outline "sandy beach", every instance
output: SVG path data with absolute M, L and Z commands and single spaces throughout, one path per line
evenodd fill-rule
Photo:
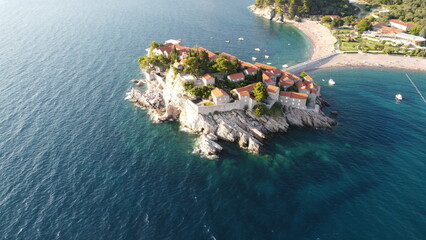
M 310 70 L 318 68 L 352 67 L 364 67 L 385 68 L 404 69 L 420 71 L 426 71 L 426 58 L 414 57 L 395 55 L 359 53 L 341 53 L 324 61 L 320 61 L 316 64 L 311 65 L 303 70 Z M 295 26 L 306 35 L 307 35 L 312 42 L 313 46 L 313 51 L 310 60 L 315 60 L 340 51 L 335 50 L 334 45 L 337 41 L 331 33 L 329 29 L 319 23 L 313 21 L 305 20 L 302 22 L 290 22 Z
M 328 28 L 314 21 L 306 20 L 302 22 L 289 22 L 303 32 L 311 40 L 313 47 L 313 51 L 310 60 L 314 60 L 325 56 L 335 52 L 334 44 L 336 43 L 337 39 L 333 36 Z
M 337 55 L 333 57 L 327 61 L 312 68 L 324 68 L 347 67 L 366 67 L 383 68 L 404 69 L 420 71 L 426 71 L 426 58 L 404 56 L 396 55 L 374 54 L 366 54 L 362 53 L 354 54 L 346 54 L 342 53 Z

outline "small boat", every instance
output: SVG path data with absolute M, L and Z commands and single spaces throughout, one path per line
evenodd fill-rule
M 326 80 L 322 79 L 323 82 L 326 82 L 324 81 Z
M 401 100 L 403 99 L 401 94 L 399 93 L 395 95 L 395 100 L 399 102 L 399 101 L 403 101 Z
M 255 48 L 254 50 L 258 52 L 260 51 L 260 48 Z
M 269 59 L 269 56 L 267 55 L 263 56 L 266 58 L 264 59 Z
M 281 66 L 284 68 L 288 68 L 288 66 L 289 65 L 285 64 Z
M 269 62 L 266 64 L 270 65 L 273 64 Z
M 333 79 L 329 79 L 328 83 L 330 83 L 328 84 L 332 86 L 335 85 L 335 81 Z
M 225 41 L 226 43 L 230 43 L 230 41 L 228 40 Z
M 252 57 L 252 61 L 256 61 L 257 58 L 256 57 Z
M 239 37 L 238 40 L 240 41 L 244 41 L 244 38 L 243 37 Z

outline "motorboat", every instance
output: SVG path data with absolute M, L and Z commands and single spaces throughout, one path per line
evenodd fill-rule
M 269 56 L 267 55 L 263 56 L 266 58 L 264 59 L 269 59 Z
M 266 64 L 270 65 L 273 64 L 269 62 Z
M 252 57 L 252 61 L 256 61 L 257 58 L 256 57 Z
M 287 68 L 290 67 L 286 64 L 282 65 L 283 68 Z
M 225 41 L 226 43 L 230 43 L 230 41 L 228 40 Z
M 403 98 L 401 94 L 399 93 L 395 95 L 395 100 L 399 102 L 400 100 L 401 102 Z
M 239 37 L 238 40 L 240 41 L 244 41 L 244 38 L 243 37 Z
M 330 83 L 328 84 L 332 86 L 335 85 L 335 81 L 333 79 L 329 79 L 328 83 Z
M 260 48 L 255 48 L 254 50 L 258 52 L 260 52 Z

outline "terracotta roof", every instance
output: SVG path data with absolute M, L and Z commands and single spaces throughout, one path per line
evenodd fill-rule
M 269 92 L 273 92 L 274 93 L 280 90 L 280 88 L 276 86 L 268 85 L 267 90 Z
M 262 79 L 267 82 L 272 82 L 273 80 L 271 77 L 264 73 L 262 75 Z
M 278 68 L 271 66 L 259 63 L 258 63 L 253 64 L 257 67 L 262 68 L 268 70 L 273 70 Z
M 294 82 L 291 80 L 287 80 L 289 81 L 280 81 L 280 85 L 283 86 L 290 86 L 294 85 Z
M 276 68 L 270 71 L 272 72 L 272 73 L 276 75 L 284 74 L 282 73 L 284 72 Z
M 309 81 L 313 81 L 312 77 L 308 75 L 307 74 L 304 78 L 304 79 Z
M 251 92 L 253 91 L 254 87 L 256 84 L 257 83 L 253 83 L 248 85 L 247 86 L 234 89 L 236 92 L 240 93 L 244 91 Z
M 211 92 L 211 94 L 215 96 L 217 98 L 223 96 L 223 95 L 228 96 L 229 96 L 225 91 L 219 88 L 214 88 Z
M 383 26 L 385 27 L 380 28 L 377 32 L 381 33 L 390 34 L 394 34 L 403 32 L 403 30 L 395 28 L 389 27 Z
M 158 50 L 162 52 L 168 52 L 166 53 L 170 54 L 172 50 L 172 45 L 168 45 L 164 46 L 158 47 L 155 49 Z
M 281 91 L 280 94 L 280 96 L 291 97 L 291 92 L 287 92 Z
M 247 91 L 241 91 L 243 92 L 239 92 L 240 96 L 250 96 L 250 93 Z
M 224 53 L 219 54 L 223 56 L 229 61 L 234 58 L 236 58 L 236 57 L 227 53 L 226 53 L 222 52 Z
M 208 74 L 204 74 L 202 77 L 202 78 L 207 79 L 214 78 L 212 75 Z
M 305 84 L 302 82 L 300 81 L 296 83 L 296 85 L 298 88 L 299 89 L 305 89 Z
M 241 66 L 249 68 L 253 68 L 257 69 L 259 67 L 257 67 L 253 64 L 243 61 L 240 61 Z
M 380 22 L 379 23 L 373 24 L 372 27 L 375 28 L 381 28 L 387 25 L 385 24 L 387 23 Z
M 247 69 L 244 70 L 247 71 L 249 73 L 256 73 L 257 72 L 257 68 L 253 68 L 251 67 Z
M 298 93 L 292 92 L 291 94 L 291 98 L 302 99 L 307 99 L 308 95 L 303 93 Z
M 228 74 L 228 78 L 232 79 L 230 80 L 240 79 L 245 77 L 243 73 L 237 73 L 229 75 Z
M 390 19 L 389 22 L 390 22 L 401 25 L 407 27 L 411 27 L 415 26 L 414 24 L 406 23 L 400 20 L 396 19 Z

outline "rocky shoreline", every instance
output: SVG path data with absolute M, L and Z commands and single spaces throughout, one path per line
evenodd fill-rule
M 271 133 L 286 132 L 290 126 L 301 127 L 330 128 L 338 123 L 336 121 L 328 117 L 321 111 L 317 113 L 313 111 L 302 110 L 289 107 L 284 107 L 282 116 L 274 117 L 268 116 L 256 117 L 251 111 L 237 110 L 225 112 L 219 112 L 212 114 L 200 114 L 194 111 L 186 104 L 187 98 L 186 93 L 179 79 L 175 78 L 173 71 L 169 71 L 160 82 L 157 80 L 145 80 L 146 89 L 132 88 L 130 94 L 130 98 L 131 102 L 139 106 L 147 109 L 152 121 L 158 123 L 166 121 L 178 121 L 183 129 L 192 133 L 201 135 L 198 139 L 195 144 L 194 152 L 199 153 L 204 156 L 210 158 L 215 158 L 222 148 L 217 142 L 219 140 L 238 143 L 240 147 L 250 152 L 258 154 L 261 150 L 263 140 Z

